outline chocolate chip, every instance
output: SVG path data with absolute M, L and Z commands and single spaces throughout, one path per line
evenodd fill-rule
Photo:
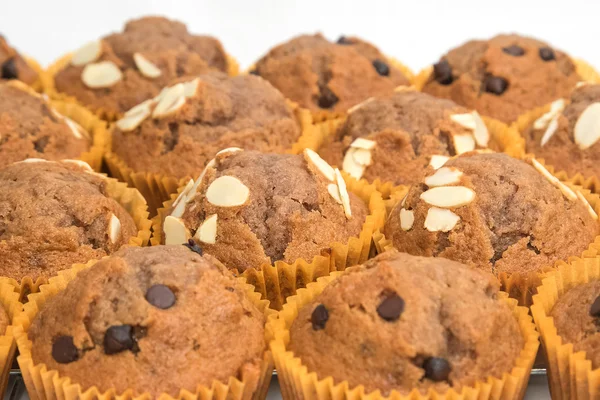
M 591 306 L 590 311 L 590 315 L 593 317 L 600 317 L 600 296 L 598 296 L 594 301 Z
M 52 348 L 52 356 L 56 362 L 63 364 L 70 363 L 76 361 L 79 357 L 78 350 L 74 343 L 72 336 L 59 336 L 53 341 Z
M 2 64 L 1 73 L 1 77 L 8 80 L 13 79 L 18 79 L 18 73 L 15 62 L 14 58 L 11 58 L 7 60 Z
M 423 368 L 425 371 L 425 378 L 438 382 L 443 381 L 447 381 L 451 371 L 451 367 L 449 363 L 446 359 L 438 357 L 431 357 L 426 359 L 423 364 Z
M 170 288 L 161 284 L 157 284 L 150 287 L 146 293 L 145 299 L 152 305 L 160 309 L 167 309 L 171 307 L 175 304 L 176 300 L 175 294 L 173 292 Z
M 134 346 L 134 339 L 132 335 L 132 325 L 118 325 L 116 326 L 111 326 L 106 332 L 104 338 L 104 352 L 109 355 L 118 353 L 127 350 L 131 350 Z
M 329 314 L 327 308 L 323 304 L 319 304 L 313 311 L 311 316 L 312 328 L 316 331 L 324 329 L 327 322 L 329 318 Z
M 253 69 L 249 71 L 249 74 L 256 75 L 258 76 L 259 74 L 257 70 L 255 69 Z
M 543 47 L 539 49 L 539 54 L 542 60 L 546 61 L 550 61 L 555 59 L 555 54 L 553 50 L 551 48 L 547 47 Z
M 434 64 L 433 69 L 434 75 L 434 79 L 439 83 L 443 85 L 448 85 L 453 82 L 452 69 L 450 65 L 447 60 L 442 60 L 438 63 Z
M 524 49 L 522 47 L 515 45 L 510 45 L 512 46 L 505 47 L 503 48 L 503 52 L 510 55 L 518 57 L 524 55 L 525 53 Z
M 349 45 L 353 44 L 353 41 L 346 37 L 347 36 L 342 35 L 337 39 L 336 43 L 342 45 Z
M 484 90 L 489 93 L 495 94 L 496 95 L 500 95 L 505 92 L 508 87 L 508 81 L 501 77 L 489 76 L 484 79 Z
M 399 296 L 395 293 L 393 293 L 383 300 L 377 308 L 377 312 L 379 316 L 383 319 L 387 321 L 394 321 L 398 319 L 404 310 L 405 304 L 404 300 Z
M 389 76 L 390 70 L 388 65 L 384 62 L 378 59 L 375 59 L 372 64 L 379 75 L 384 76 Z
M 321 94 L 318 100 L 318 104 L 320 108 L 328 109 L 334 106 L 339 100 L 337 96 L 327 87 L 325 87 L 321 90 Z
M 187 247 L 192 251 L 200 255 L 203 255 L 203 251 L 201 247 L 196 243 L 194 239 L 189 239 L 187 243 L 182 244 Z

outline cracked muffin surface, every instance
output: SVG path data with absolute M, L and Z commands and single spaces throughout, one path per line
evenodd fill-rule
M 251 71 L 269 81 L 289 99 L 312 111 L 324 110 L 338 112 L 345 112 L 350 108 L 370 97 L 390 93 L 399 85 L 410 85 L 410 82 L 402 72 L 395 68 L 377 48 L 369 43 L 354 37 L 342 37 L 334 44 L 320 34 L 298 36 L 272 49 L 256 63 L 255 69 Z
M 476 110 L 483 115 L 489 116 L 507 123 L 514 121 L 521 114 L 534 108 L 542 106 L 559 98 L 567 96 L 581 78 L 577 73 L 573 60 L 565 53 L 553 48 L 548 44 L 533 38 L 512 34 L 496 36 L 488 40 L 473 40 L 451 50 L 434 65 L 433 71 L 423 88 L 424 92 L 440 97 L 452 99 L 459 104 Z
M 38 79 L 38 73 L 30 67 L 24 58 L 13 48 L 9 45 L 6 39 L 0 34 L 0 81 L 5 80 L 19 80 L 29 85 L 34 84 Z
M 497 274 L 504 272 L 508 274 L 534 272 L 553 265 L 557 261 L 580 255 L 594 240 L 599 231 L 597 216 L 585 198 L 562 184 L 537 162 L 529 163 L 499 153 L 485 154 L 468 153 L 449 161 L 437 171 L 431 171 L 423 181 L 411 187 L 406 198 L 395 206 L 388 217 L 384 231 L 398 250 L 417 255 L 445 257 Z
M 388 252 L 366 262 L 364 266 L 352 268 L 331 283 L 310 303 L 301 308 L 291 327 L 289 348 L 311 372 L 316 372 L 319 380 L 331 376 L 336 384 L 348 380 L 350 388 L 364 384 L 366 393 L 379 389 L 386 396 L 394 389 L 405 395 L 415 388 L 425 394 L 430 388 L 441 394 L 452 387 L 460 392 L 461 387 L 473 385 L 492 376 L 499 378 L 515 366 L 515 362 L 524 346 L 524 338 L 509 306 L 497 297 L 499 285 L 492 276 L 446 259 L 417 257 L 402 253 Z
M 335 176 L 333 168 L 324 163 L 323 171 L 308 157 L 307 152 L 318 158 L 316 153 L 308 151 L 303 155 L 282 155 L 245 151 L 229 151 L 219 154 L 195 183 L 190 182 L 171 208 L 170 212 L 163 222 L 163 238 L 167 244 L 186 243 L 191 237 L 209 254 L 213 255 L 228 267 L 241 272 L 280 260 L 290 263 L 301 257 L 309 262 L 316 256 L 329 249 L 333 242 L 346 243 L 350 237 L 359 235 L 368 211 L 367 205 L 357 196 L 347 190 L 339 172 Z
M 49 278 L 61 270 L 69 268 L 75 263 L 84 263 L 113 253 L 137 234 L 137 228 L 132 218 L 120 204 L 109 196 L 106 190 L 106 180 L 101 176 L 75 162 L 47 162 L 43 160 L 31 160 L 12 164 L 0 170 L 0 261 L 0 274 L 19 281 L 27 275 L 35 280 L 40 277 Z
M 211 386 L 214 380 L 227 383 L 230 377 L 244 378 L 251 385 L 257 385 L 261 372 L 261 364 L 266 346 L 264 336 L 264 316 L 252 302 L 242 284 L 214 258 L 200 255 L 184 246 L 157 246 L 144 248 L 127 247 L 78 274 L 65 289 L 47 301 L 32 322 L 27 336 L 32 342 L 32 359 L 37 364 L 42 363 L 82 386 L 83 390 L 96 385 L 101 392 L 114 388 L 118 395 L 131 388 L 135 394 L 149 393 L 152 398 L 157 398 L 162 392 L 176 397 L 183 388 L 195 394 L 198 385 Z

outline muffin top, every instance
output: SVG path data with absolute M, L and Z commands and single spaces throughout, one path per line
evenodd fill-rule
M 597 143 L 600 138 L 600 85 L 588 84 L 580 84 L 571 94 L 570 99 L 560 99 L 553 102 L 548 112 L 544 114 L 525 130 L 524 135 L 526 139 L 527 150 L 542 158 L 549 164 L 559 171 L 566 171 L 570 176 L 580 173 L 587 177 L 592 176 L 600 176 L 600 167 L 598 163 L 600 156 L 600 144 Z
M 96 111 L 103 110 L 114 115 L 121 114 L 138 104 L 157 95 L 163 87 L 177 77 L 196 75 L 214 69 L 227 72 L 227 59 L 221 43 L 214 37 L 191 35 L 184 24 L 161 17 L 145 17 L 127 22 L 122 33 L 111 34 L 97 41 L 91 42 L 74 52 L 69 64 L 55 75 L 55 84 L 58 91 L 75 97 L 85 105 Z
M 358 236 L 369 209 L 360 198 L 348 191 L 339 170 L 335 171 L 314 152 L 306 149 L 303 155 L 283 155 L 226 149 L 217 155 L 195 183 L 191 181 L 176 201 L 163 223 L 164 241 L 168 244 L 186 243 L 192 237 L 206 252 L 216 257 L 228 267 L 241 272 L 249 268 L 255 268 L 281 260 L 291 263 L 300 258 L 309 261 L 329 248 L 333 242 L 346 242 L 349 237 Z
M 428 165 L 438 166 L 452 156 L 479 148 L 484 148 L 488 145 L 489 134 L 485 125 L 477 112 L 459 106 L 451 100 L 439 99 L 426 94 L 410 90 L 402 90 L 392 94 L 370 99 L 353 108 L 343 124 L 339 127 L 331 141 L 318 152 L 327 161 L 333 165 L 342 166 L 343 170 L 357 179 L 364 178 L 371 182 L 376 179 L 397 184 L 411 184 L 419 181 Z
M 0 83 L 0 169 L 12 163 L 30 158 L 38 158 L 52 160 L 70 159 L 77 158 L 91 147 L 91 139 L 89 133 L 76 123 L 60 114 L 41 96 L 18 81 Z
M 281 94 L 263 79 L 253 76 L 229 77 L 221 73 L 204 74 L 196 78 L 179 81 L 162 91 L 160 95 L 135 107 L 126 113 L 125 117 L 117 122 L 113 135 L 113 151 L 133 170 L 173 176 L 178 178 L 196 176 L 217 151 L 232 146 L 268 152 L 285 152 L 301 137 L 302 130 L 291 109 Z
M 54 275 L 60 270 L 69 268 L 75 263 L 82 263 L 111 254 L 137 234 L 137 228 L 132 218 L 122 206 L 107 194 L 107 181 L 100 175 L 93 172 L 89 166 L 81 161 L 47 162 L 36 158 L 8 165 L 0 171 L 0 261 L 0 275 L 20 280 L 27 275 L 35 280 L 40 277 L 47 278 Z
M 521 161 L 499 153 L 468 153 L 447 162 L 444 167 L 429 173 L 422 182 L 411 187 L 406 198 L 395 206 L 388 217 L 384 231 L 398 250 L 417 255 L 446 257 L 497 274 L 503 272 L 508 274 L 533 272 L 552 265 L 559 260 L 566 260 L 571 256 L 579 256 L 598 235 L 598 217 L 581 193 L 573 191 L 553 176 L 537 160 Z
M 459 390 L 463 386 L 472 385 L 491 376 L 498 377 L 512 369 L 525 343 L 517 322 L 507 304 L 498 298 L 498 284 L 491 276 L 446 259 L 417 257 L 395 252 L 383 254 L 369 261 L 362 267 L 353 268 L 326 287 L 322 293 L 301 309 L 291 327 L 289 348 L 311 372 L 315 371 L 321 380 L 331 375 L 336 383 L 347 380 L 350 386 L 364 385 L 367 393 L 379 389 L 386 396 L 394 389 L 405 394 L 416 388 L 423 393 L 432 388 L 440 393 L 452 388 Z
M 330 42 L 320 34 L 298 36 L 285 43 L 278 45 L 256 63 L 255 69 L 251 72 L 268 80 L 288 98 L 298 103 L 301 107 L 316 111 L 323 110 L 337 112 L 345 112 L 350 108 L 370 97 L 389 93 L 399 85 L 410 85 L 409 80 L 397 69 L 391 65 L 383 54 L 373 45 L 354 37 L 342 37 L 335 43 Z
M 184 246 L 159 246 L 145 248 L 127 247 L 78 274 L 63 291 L 48 300 L 34 319 L 28 333 L 32 346 L 33 363 L 42 363 L 82 386 L 83 390 L 95 385 L 102 392 L 114 388 L 118 395 L 131 388 L 138 395 L 146 392 L 156 399 L 162 392 L 176 397 L 183 388 L 195 394 L 198 385 L 210 386 L 214 380 L 227 383 L 229 377 L 242 377 L 257 383 L 265 347 L 263 315 L 252 302 L 241 284 L 214 258 L 197 254 Z
M 508 123 L 516 120 L 518 116 L 529 110 L 546 104 L 558 98 L 567 96 L 576 83 L 581 79 L 572 60 L 564 53 L 551 47 L 547 43 L 531 38 L 513 34 L 509 35 L 499 35 L 488 40 L 472 40 L 448 52 L 434 67 L 432 73 L 422 91 L 438 97 L 450 98 L 459 104 L 475 109 L 483 115 L 489 116 Z
M 563 339 L 563 343 L 572 343 L 575 352 L 586 351 L 586 358 L 592 362 L 592 368 L 597 369 L 600 365 L 600 335 L 598 329 L 600 314 L 600 281 L 593 281 L 588 283 L 576 286 L 568 291 L 558 299 L 552 310 L 550 315 L 554 320 L 558 335 Z
M 0 34 L 0 81 L 5 80 L 13 80 L 17 79 L 29 85 L 31 85 L 38 80 L 38 73 L 31 68 L 24 59 L 14 48 L 10 47 L 6 39 Z

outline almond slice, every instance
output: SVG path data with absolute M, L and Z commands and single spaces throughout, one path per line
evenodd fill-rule
M 80 125 L 71 119 L 67 117 L 64 117 L 64 120 L 76 138 L 80 139 L 84 138 L 89 140 L 89 136 L 88 132 L 83 129 Z
M 342 201 L 340 197 L 339 190 L 338 186 L 334 183 L 330 183 L 327 187 L 329 193 L 332 197 L 338 204 L 342 204 Z
M 89 42 L 74 52 L 72 56 L 70 61 L 72 65 L 77 66 L 81 66 L 95 61 L 101 56 L 102 52 L 102 42 L 98 40 Z
M 219 152 L 216 153 L 216 155 L 239 152 L 239 151 L 243 151 L 243 149 L 236 147 L 230 147 L 219 151 Z
M 249 190 L 247 186 L 242 183 L 239 179 L 234 177 L 225 175 L 214 180 L 209 186 L 206 192 L 206 199 L 213 205 L 221 207 L 232 207 L 244 205 L 247 201 L 249 197 Z
M 368 103 L 369 103 L 376 99 L 373 97 L 369 97 L 371 98 L 368 98 L 362 102 L 358 104 L 357 104 L 352 107 L 348 109 L 347 113 L 350 114 L 356 111 Z
M 352 154 L 353 161 L 357 164 L 363 167 L 365 167 L 371 165 L 372 161 L 371 151 L 369 150 L 364 149 L 360 148 L 355 148 L 353 153 Z
M 335 177 L 334 169 L 314 151 L 310 149 L 305 149 L 303 153 L 306 161 L 312 163 L 329 181 L 334 181 Z
M 440 155 L 432 155 L 430 161 L 429 165 L 433 167 L 436 170 L 442 167 L 450 158 L 451 157 Z
M 61 162 L 75 164 L 84 169 L 85 171 L 90 172 L 94 172 L 90 165 L 86 162 L 81 160 L 69 159 L 63 159 L 65 160 L 61 160 Z
M 108 230 L 109 237 L 112 243 L 116 243 L 119 237 L 121 229 L 121 223 L 119 219 L 113 214 L 111 214 Z
M 38 158 L 29 158 L 24 160 L 16 162 L 15 164 L 18 163 L 34 163 L 43 162 L 47 162 L 49 161 L 44 159 Z
M 570 200 L 574 200 L 578 199 L 576 194 L 573 190 L 559 180 L 557 178 L 554 183 L 557 188 L 561 191 L 564 196 Z
M 176 104 L 183 98 L 183 102 L 185 103 L 184 91 L 184 87 L 182 83 L 180 83 L 165 89 L 157 96 L 158 103 L 154 109 L 152 116 L 155 118 L 158 118 L 165 115 Z
M 176 217 L 181 218 L 185 211 L 185 207 L 187 203 L 187 195 L 190 191 L 193 186 L 194 181 L 190 179 L 184 189 L 173 203 L 173 210 L 170 215 Z
M 345 182 L 339 170 L 337 167 L 334 171 L 336 178 L 336 182 L 339 189 L 340 197 L 346 217 L 350 219 L 352 215 L 350 201 Z
M 167 109 L 160 113 L 153 112 L 153 117 L 156 119 L 160 119 L 168 116 L 174 113 L 184 106 L 186 102 L 186 98 L 183 96 L 181 96 Z
M 594 220 L 598 220 L 598 216 L 597 214 L 585 197 L 582 193 L 578 191 L 577 193 L 577 197 L 581 200 Z
M 358 149 L 350 147 L 347 151 L 344 157 L 342 165 L 342 169 L 351 176 L 357 180 L 361 179 L 365 169 L 365 165 L 359 164 L 355 159 L 355 155 L 357 151 L 362 149 Z M 370 159 L 370 152 L 369 157 Z
M 195 182 L 189 193 L 187 195 L 186 203 L 188 203 L 193 200 L 196 194 L 198 188 L 202 182 L 206 174 L 209 169 L 214 168 L 215 163 L 215 159 L 211 159 L 213 160 L 209 161 L 200 175 Z
M 453 167 L 440 167 L 434 174 L 430 176 L 425 178 L 424 182 L 427 186 L 432 187 L 444 186 L 460 182 L 460 178 L 463 174 L 461 171 Z
M 471 203 L 475 197 L 475 193 L 472 189 L 462 186 L 443 186 L 432 188 L 422 193 L 420 197 L 422 200 L 431 205 L 443 208 L 460 207 Z
M 561 182 L 558 178 L 553 175 L 540 163 L 536 159 L 532 158 L 529 160 L 536 170 L 542 174 L 552 185 L 556 187 L 561 191 L 564 196 L 571 200 L 575 200 L 577 197 L 575 192 Z
M 549 141 L 556 131 L 558 127 L 558 119 L 556 118 L 550 121 L 544 134 L 541 139 L 540 143 L 542 148 Z
M 574 136 L 575 142 L 579 147 L 580 149 L 584 150 L 594 145 L 600 138 L 600 102 L 591 104 L 582 112 L 577 121 L 574 128 Z
M 480 116 L 476 111 L 473 111 L 474 118 L 476 127 L 473 133 L 475 140 L 478 146 L 483 147 L 487 147 L 489 142 L 490 136 L 488 129 L 484 122 Z
M 200 226 L 193 237 L 204 243 L 211 244 L 216 244 L 217 226 L 217 214 L 213 214 L 206 219 Z
M 471 113 L 464 113 L 462 114 L 454 114 L 450 116 L 450 119 L 461 126 L 470 130 L 475 131 L 476 127 L 476 122 L 473 114 Z
M 454 148 L 457 155 L 459 155 L 471 151 L 475 150 L 475 141 L 473 136 L 469 134 L 460 134 L 456 135 L 453 135 L 452 139 L 453 139 Z
M 128 116 L 125 114 L 124 118 L 122 118 L 116 122 L 116 126 L 123 132 L 127 132 L 135 130 L 138 126 L 150 116 L 150 111 L 149 107 L 147 111 L 141 111 L 137 113 Z
M 195 78 L 194 80 L 187 82 L 183 83 L 184 87 L 184 95 L 186 98 L 190 98 L 195 96 L 200 82 L 200 78 Z
M 191 236 L 189 231 L 186 227 L 182 219 L 176 217 L 170 216 L 166 216 L 163 226 L 163 229 L 165 237 L 165 245 L 178 245 L 182 244 L 187 243 Z
M 144 114 L 149 113 L 147 114 L 151 113 L 151 106 L 155 103 L 155 99 L 149 99 L 135 106 L 126 112 L 125 111 L 124 116 L 128 116 L 135 115 L 140 113 Z
M 452 230 L 460 220 L 460 217 L 451 211 L 446 209 L 443 209 L 435 207 L 431 207 L 428 211 L 424 224 L 424 226 L 428 231 L 433 232 L 448 232 Z
M 152 78 L 151 79 L 159 77 L 161 74 L 161 70 L 154 64 L 147 59 L 140 53 L 133 53 L 133 58 L 136 65 L 141 74 L 148 78 Z
M 400 219 L 401 229 L 405 231 L 407 231 L 411 229 L 414 223 L 414 211 L 402 208 L 400 211 Z
M 370 150 L 372 149 L 376 146 L 376 142 L 372 140 L 361 138 L 357 138 L 351 143 L 350 147 L 359 149 Z
M 84 84 L 88 87 L 93 89 L 110 87 L 122 80 L 122 72 L 112 61 L 103 61 L 98 63 L 88 64 L 84 67 L 81 77 Z
M 533 126 L 534 129 L 542 129 L 546 128 L 553 119 L 557 118 L 559 114 L 563 111 L 565 107 L 565 103 L 564 99 L 558 99 L 551 103 L 550 110 L 534 121 Z

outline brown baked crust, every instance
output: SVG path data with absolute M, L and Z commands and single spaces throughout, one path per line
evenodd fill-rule
M 29 85 L 34 84 L 38 79 L 38 73 L 32 69 L 18 52 L 8 44 L 7 40 L 0 34 L 0 82 L 6 80 L 17 79 Z

